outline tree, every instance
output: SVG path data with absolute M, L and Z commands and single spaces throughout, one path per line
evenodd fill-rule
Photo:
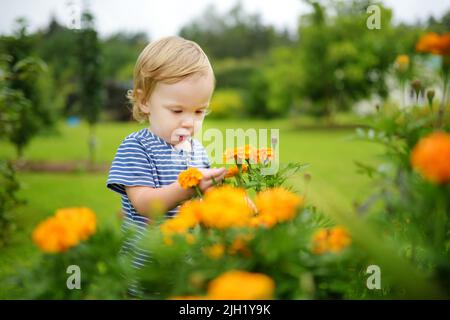
M 85 11 L 82 15 L 82 28 L 79 33 L 79 50 L 78 54 L 79 60 L 79 98 L 81 113 L 89 125 L 89 163 L 93 164 L 95 160 L 96 139 L 95 134 L 95 126 L 98 122 L 104 98 L 103 93 L 103 80 L 101 76 L 101 58 L 98 37 L 93 25 L 94 17 L 89 12 Z
M 0 134 L 15 145 L 18 158 L 22 158 L 24 149 L 31 139 L 38 134 L 49 130 L 55 124 L 55 115 L 52 111 L 52 105 L 49 99 L 48 85 L 50 80 L 46 63 L 36 56 L 34 51 L 35 45 L 35 38 L 26 34 L 26 21 L 19 18 L 17 29 L 12 36 L 5 36 L 0 38 L 0 49 L 2 60 L 2 79 L 0 79 L 0 109 L 2 116 L 0 120 L 1 124 Z
M 313 6 L 313 13 L 302 17 L 299 27 L 299 40 L 298 53 L 303 75 L 301 84 L 300 97 L 313 103 L 314 108 L 313 113 L 319 116 L 332 116 L 336 110 L 349 110 L 354 102 L 369 97 L 373 93 L 383 98 L 387 96 L 388 91 L 385 79 L 396 56 L 407 47 L 412 48 L 415 34 L 411 28 L 407 29 L 406 36 L 401 37 L 405 28 L 397 28 L 391 24 L 392 11 L 380 5 L 381 28 L 373 30 L 367 28 L 366 23 L 368 16 L 365 9 L 370 5 L 369 1 L 354 0 L 346 2 L 314 1 L 306 1 Z
M 222 16 L 217 13 L 213 5 L 209 6 L 201 16 L 185 26 L 179 32 L 180 36 L 197 42 L 211 57 L 220 59 L 233 57 L 238 58 L 249 57 L 262 52 L 267 52 L 271 46 L 284 44 L 292 42 L 289 34 L 285 31 L 281 32 L 277 32 L 273 26 L 265 25 L 261 22 L 261 17 L 257 14 L 252 15 L 245 13 L 240 3 L 237 3 L 229 12 Z

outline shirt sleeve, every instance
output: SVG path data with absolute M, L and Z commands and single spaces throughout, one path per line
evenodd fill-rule
M 111 166 L 107 182 L 107 187 L 112 190 L 117 192 L 122 195 L 126 195 L 125 186 L 144 186 L 155 187 L 153 175 L 155 168 L 141 142 L 134 138 L 129 137 L 124 140 L 119 147 Z

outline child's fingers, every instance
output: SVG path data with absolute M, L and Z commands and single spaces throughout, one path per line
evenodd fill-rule
M 213 185 L 214 183 L 215 182 L 221 182 L 224 178 L 226 176 L 227 172 L 225 169 L 223 172 L 218 174 L 214 176 L 207 180 L 212 181 Z
M 203 191 L 202 189 L 203 192 L 207 190 L 213 186 L 213 182 L 212 180 L 209 180 L 205 181 L 202 187 Z
M 207 169 L 203 172 L 203 176 L 205 180 L 209 180 L 212 179 L 213 176 L 215 179 L 221 175 L 225 172 L 226 174 L 226 168 L 215 168 L 213 169 Z
M 226 174 L 227 170 L 226 168 L 222 167 L 223 168 L 219 168 L 212 173 L 212 175 L 213 175 L 215 179 L 217 179 L 221 176 Z
M 217 182 L 222 181 L 225 177 L 227 172 L 225 171 L 224 173 L 219 176 L 220 177 L 215 178 Z

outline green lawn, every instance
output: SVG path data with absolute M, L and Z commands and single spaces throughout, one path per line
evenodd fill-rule
M 347 210 L 355 200 L 361 200 L 370 190 L 369 180 L 365 177 L 357 174 L 354 161 L 376 163 L 376 155 L 381 152 L 381 148 L 372 144 L 351 139 L 353 131 L 349 130 L 339 131 L 324 130 L 304 131 L 292 128 L 289 120 L 274 120 L 270 121 L 258 120 L 209 120 L 205 121 L 205 128 L 217 128 L 221 130 L 228 128 L 280 128 L 280 161 L 285 162 L 294 161 L 311 164 L 307 171 L 312 177 L 308 187 L 307 196 L 308 201 L 330 213 L 336 208 Z M 45 217 L 53 214 L 56 209 L 69 206 L 89 206 L 98 214 L 100 228 L 104 225 L 119 226 L 118 214 L 120 209 L 120 197 L 105 188 L 107 173 L 90 174 L 81 172 L 72 174 L 44 173 L 21 173 L 17 174 L 22 186 L 20 197 L 27 200 L 27 204 L 17 210 L 17 229 L 11 240 L 11 245 L 0 250 L 0 279 L 15 272 L 18 266 L 26 266 L 36 255 L 36 251 L 30 240 L 31 231 L 36 224 Z M 38 137 L 26 148 L 24 158 L 34 160 L 61 161 L 85 160 L 87 156 L 87 127 L 83 125 L 78 127 L 69 127 L 61 125 L 59 134 L 55 136 Z M 98 148 L 97 161 L 110 162 L 113 158 L 117 147 L 126 135 L 145 126 L 132 123 L 103 123 L 98 128 Z M 0 142 L 0 158 L 14 158 L 14 147 L 4 142 Z M 300 193 L 305 194 L 305 186 L 303 175 L 298 175 L 290 181 Z M 13 288 L 0 287 L 0 298 L 7 298 Z

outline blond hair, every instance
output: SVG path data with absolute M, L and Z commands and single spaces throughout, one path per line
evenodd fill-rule
M 147 103 L 157 83 L 160 82 L 170 84 L 178 82 L 189 76 L 198 74 L 205 75 L 210 71 L 214 78 L 211 65 L 207 56 L 198 44 L 192 41 L 176 36 L 170 36 L 151 43 L 147 45 L 138 57 L 134 70 L 133 89 L 127 92 L 127 97 L 132 106 L 132 113 L 135 120 L 142 122 L 148 119 L 148 114 L 141 110 L 140 106 Z

